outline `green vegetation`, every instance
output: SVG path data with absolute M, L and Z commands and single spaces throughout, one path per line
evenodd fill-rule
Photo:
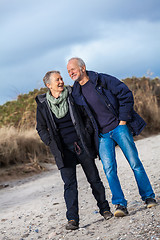
M 17 128 L 21 128 L 25 127 L 25 129 L 28 128 L 35 127 L 35 123 L 36 107 L 35 97 L 39 94 L 41 94 L 47 91 L 46 88 L 42 88 L 39 90 L 35 89 L 35 90 L 30 92 L 27 94 L 19 95 L 16 101 L 10 101 L 1 106 L 0 107 L 0 128 L 4 126 L 13 126 Z
M 148 132 L 150 134 L 160 132 L 160 78 L 151 79 L 146 77 L 139 78 L 134 77 L 128 78 L 122 80 L 133 92 L 134 97 L 135 101 L 135 110 L 144 118 L 147 123 L 147 126 L 144 131 Z M 27 94 L 19 95 L 16 101 L 11 101 L 6 103 L 0 107 L 0 128 L 6 126 L 13 126 L 19 129 L 24 129 L 35 128 L 36 122 L 35 123 L 36 115 L 36 106 L 35 97 L 39 94 L 41 94 L 47 91 L 46 88 L 42 88 L 39 90 L 35 89 Z

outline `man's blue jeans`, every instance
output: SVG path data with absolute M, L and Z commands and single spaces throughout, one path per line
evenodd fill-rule
M 138 186 L 139 192 L 143 201 L 145 201 L 146 198 L 150 197 L 154 198 L 156 196 L 155 195 L 152 189 L 151 185 L 144 168 L 138 156 L 137 148 L 136 147 L 134 142 L 133 137 L 128 128 L 127 125 L 118 125 L 116 128 L 108 133 L 104 134 L 100 134 L 99 141 L 99 152 L 103 167 L 105 173 L 112 193 L 112 204 L 120 204 L 124 206 L 127 206 L 127 202 L 122 191 L 118 176 L 117 175 L 117 166 L 115 152 L 115 147 L 116 143 L 117 143 L 123 152 L 130 166 L 134 173 L 135 178 Z

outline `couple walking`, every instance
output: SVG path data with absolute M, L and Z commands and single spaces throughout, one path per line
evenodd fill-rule
M 100 214 L 107 220 L 113 216 L 118 217 L 122 217 L 128 215 L 127 202 L 123 193 L 117 173 L 117 166 L 115 152 L 115 146 L 118 144 L 125 156 L 130 166 L 133 171 L 141 198 L 145 203 L 148 208 L 152 207 L 156 205 L 155 195 L 145 170 L 139 158 L 137 150 L 133 138 L 134 135 L 138 135 L 146 125 L 144 120 L 133 110 L 134 102 L 132 93 L 125 84 L 116 78 L 109 75 L 86 70 L 86 66 L 83 60 L 79 58 L 71 58 L 68 62 L 67 66 L 68 74 L 74 82 L 73 87 L 68 86 L 64 87 L 64 83 L 61 75 L 59 71 L 48 71 L 43 79 L 45 85 L 48 89 L 48 93 L 36 96 L 37 108 L 37 130 L 39 135 L 42 140 L 50 149 L 54 157 L 64 183 L 64 197 L 67 210 L 66 215 L 68 222 L 66 225 L 66 230 L 73 230 L 78 229 L 79 225 L 78 196 L 76 172 L 76 165 L 80 163 L 92 190 L 93 195 L 96 199 Z M 112 202 L 115 206 L 115 210 L 114 214 L 110 211 L 110 207 L 105 195 L 105 190 L 97 169 L 95 162 L 96 155 L 98 155 L 103 165 L 104 172 L 108 181 L 112 195 Z

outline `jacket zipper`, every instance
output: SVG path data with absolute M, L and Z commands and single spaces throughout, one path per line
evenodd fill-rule
M 109 103 L 108 104 L 106 100 L 105 97 L 107 98 L 108 102 L 109 102 L 109 101 L 107 97 L 107 96 L 105 96 L 96 89 L 96 86 L 95 88 L 96 92 L 104 99 L 106 106 L 111 113 L 116 117 L 117 120 L 118 118 L 116 114 L 114 109 L 110 103 Z M 112 109 L 111 111 L 109 107 L 113 108 Z M 99 89 L 100 89 L 100 88 L 99 87 Z

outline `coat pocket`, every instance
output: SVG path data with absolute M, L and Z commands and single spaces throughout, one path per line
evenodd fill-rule
M 134 111 L 133 110 L 132 120 L 127 122 L 127 125 L 134 137 L 134 135 L 139 135 L 146 125 L 146 123 L 140 115 Z

